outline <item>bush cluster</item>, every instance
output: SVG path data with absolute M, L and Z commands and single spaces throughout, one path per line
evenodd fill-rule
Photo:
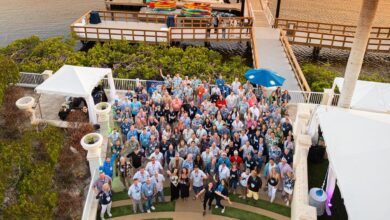
M 233 56 L 227 59 L 223 59 L 222 55 L 215 51 L 202 47 L 188 47 L 184 49 L 179 47 L 164 45 L 136 44 L 130 44 L 125 41 L 113 41 L 102 44 L 98 43 L 87 51 L 76 51 L 74 46 L 76 41 L 73 39 L 65 39 L 61 37 L 53 37 L 46 40 L 42 40 L 35 36 L 20 40 L 16 40 L 4 48 L 0 49 L 0 55 L 11 58 L 18 66 L 21 71 L 32 72 L 42 72 L 48 69 L 56 71 L 64 64 L 112 68 L 115 77 L 124 78 L 161 79 L 159 69 L 162 69 L 164 74 L 175 74 L 177 73 L 191 77 L 196 76 L 202 79 L 214 78 L 220 74 L 224 75 L 229 81 L 234 77 L 242 77 L 245 72 L 249 67 L 245 65 L 244 58 L 237 56 Z

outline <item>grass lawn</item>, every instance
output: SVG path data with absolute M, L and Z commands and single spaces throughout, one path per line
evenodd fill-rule
M 113 193 L 113 196 L 112 201 L 126 200 L 129 199 L 127 192 L 120 191 L 122 192 L 117 192 Z M 170 196 L 170 189 L 171 188 L 167 187 L 165 188 L 164 189 L 164 195 L 166 196 Z
M 232 201 L 235 202 L 249 205 L 267 210 L 286 216 L 290 217 L 291 213 L 291 209 L 288 207 L 281 205 L 273 203 L 260 199 L 258 201 L 250 200 L 250 202 L 247 201 L 249 200 L 245 200 L 237 197 L 239 196 L 237 195 L 232 195 L 230 196 L 229 196 Z
M 308 162 L 308 181 L 309 189 L 313 187 L 321 187 L 325 177 L 329 162 L 327 161 L 329 160 L 324 160 L 324 161 L 320 163 L 316 163 L 316 164 Z M 332 216 L 327 216 L 326 213 L 323 215 L 318 217 L 319 220 L 329 220 L 348 219 L 348 216 L 344 205 L 343 200 L 341 197 L 340 191 L 337 185 L 332 199 L 332 204 L 333 206 L 331 210 L 332 212 Z
M 238 209 L 230 207 L 227 207 L 225 210 L 224 214 L 221 213 L 221 209 L 215 209 L 213 206 L 212 210 L 212 214 L 225 216 L 242 220 L 272 220 L 272 218 L 254 213 Z
M 133 211 L 132 205 L 127 205 L 125 206 L 115 207 L 111 209 L 112 217 L 116 217 L 121 216 L 130 215 L 134 214 Z M 164 203 L 159 203 L 154 205 L 156 209 L 156 210 L 152 212 L 168 212 L 175 211 L 175 202 L 168 202 Z M 98 212 L 97 219 L 100 219 L 100 212 Z M 108 219 L 108 215 L 106 214 L 105 215 Z

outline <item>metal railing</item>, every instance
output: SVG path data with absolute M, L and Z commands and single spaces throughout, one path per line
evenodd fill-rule
M 44 81 L 42 74 L 37 73 L 21 72 L 20 74 L 20 78 L 18 84 L 17 82 L 17 86 L 30 88 L 34 88 L 40 84 Z
M 93 189 L 93 185 L 95 181 L 98 177 L 98 173 L 99 172 L 95 171 L 91 178 L 91 180 L 86 198 L 84 205 L 82 217 L 81 219 L 83 220 L 96 219 L 97 207 L 98 200 L 95 198 L 96 196 Z M 95 207 L 96 207 L 96 209 L 92 208 Z
M 300 103 L 323 104 L 322 101 L 325 93 L 321 92 L 300 91 L 288 90 L 291 97 L 290 103 L 295 104 Z M 126 79 L 114 78 L 114 82 L 116 90 L 121 91 L 134 90 L 138 82 L 145 88 L 147 87 L 147 82 L 153 83 L 162 84 L 162 81 L 154 80 L 130 79 Z M 44 81 L 40 73 L 31 73 L 21 72 L 21 77 L 19 83 L 16 85 L 23 87 L 34 88 L 40 84 Z M 339 97 L 339 94 L 334 94 L 333 99 L 331 102 L 331 105 L 337 105 Z M 102 82 L 104 89 L 109 89 L 108 79 L 104 78 Z M 209 86 L 215 86 L 214 84 Z

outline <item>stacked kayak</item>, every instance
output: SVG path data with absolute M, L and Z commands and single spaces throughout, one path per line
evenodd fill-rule
M 183 7 L 181 13 L 182 16 L 191 17 L 201 17 L 210 16 L 211 14 L 212 9 L 209 6 L 211 5 L 208 3 L 185 3 Z
M 159 11 L 172 11 L 176 10 L 176 1 L 169 1 L 163 0 L 160 0 L 156 1 L 150 1 L 148 4 L 148 8 L 151 8 L 152 10 Z

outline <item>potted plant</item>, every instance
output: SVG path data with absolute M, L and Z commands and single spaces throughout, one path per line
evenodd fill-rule
M 35 102 L 35 99 L 33 97 L 29 96 L 24 96 L 26 97 L 23 97 L 17 100 L 16 103 L 15 103 L 18 108 L 22 110 L 31 110 Z
M 100 148 L 102 145 L 103 141 L 103 137 L 101 134 L 97 133 L 90 133 L 83 136 L 83 137 L 80 142 L 83 148 L 89 152 L 90 153 L 98 153 Z
M 107 121 L 109 119 L 109 115 L 111 112 L 111 104 L 107 102 L 101 102 L 95 105 L 95 111 L 98 116 L 98 120 L 101 121 Z

